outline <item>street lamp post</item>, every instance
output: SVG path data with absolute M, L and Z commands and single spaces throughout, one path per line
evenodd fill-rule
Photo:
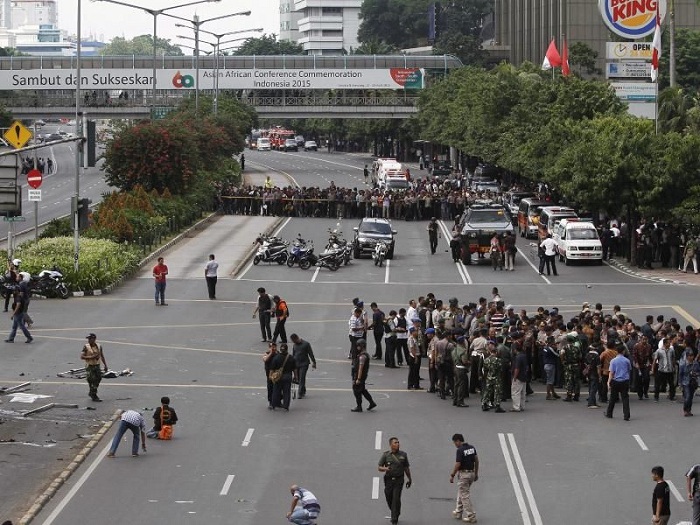
M 200 42 L 213 46 L 216 55 L 215 64 L 214 97 L 213 110 L 214 108 L 214 115 L 218 114 L 219 80 L 219 56 L 221 49 L 220 47 L 222 43 L 221 40 L 224 37 L 249 32 L 262 32 L 264 28 L 257 28 L 253 29 L 247 29 L 234 31 L 223 33 L 216 33 L 201 29 L 198 31 L 216 37 L 216 43 L 209 42 L 204 40 L 189 37 L 181 35 L 177 35 L 178 38 L 181 38 L 195 41 L 195 51 L 199 51 L 198 47 Z M 248 39 L 250 37 L 244 37 L 226 41 L 222 44 L 225 44 Z M 182 24 L 176 24 L 176 27 L 188 27 Z
M 165 12 L 175 9 L 203 3 L 218 2 L 222 0 L 194 0 L 189 2 L 160 9 L 152 9 L 145 7 L 116 0 L 96 0 L 141 10 L 153 16 L 153 40 L 152 89 L 152 113 L 151 117 L 154 118 L 156 103 L 156 91 L 157 87 L 156 72 L 157 50 L 157 17 L 162 14 L 179 19 Z
M 235 16 L 249 16 L 252 11 L 248 11 L 240 12 L 223 15 L 207 19 L 201 20 L 196 14 L 193 19 L 188 19 L 178 16 L 170 14 L 166 16 L 187 22 L 192 25 L 195 32 L 195 67 L 196 71 L 195 82 L 195 116 L 198 116 L 199 102 L 199 36 L 200 28 L 203 24 L 214 21 Z M 114 1 L 112 0 L 103 0 L 106 1 Z

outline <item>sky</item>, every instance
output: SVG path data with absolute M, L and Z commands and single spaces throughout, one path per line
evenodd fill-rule
M 81 31 L 84 40 L 91 34 L 98 40 L 108 42 L 115 37 L 130 39 L 136 36 L 146 34 L 151 35 L 153 30 L 153 16 L 137 9 L 107 3 L 103 1 L 83 0 L 59 0 L 58 7 L 59 27 L 71 34 L 76 34 L 77 24 L 77 6 L 80 1 L 82 14 Z M 171 10 L 166 12 L 191 20 L 196 14 L 202 20 L 232 13 L 251 10 L 251 16 L 237 16 L 202 24 L 201 29 L 220 34 L 225 32 L 246 29 L 263 28 L 266 34 L 274 33 L 279 35 L 279 0 L 222 0 L 215 3 L 205 3 Z M 172 44 L 188 44 L 195 45 L 193 41 L 178 39 L 176 35 L 194 36 L 194 30 L 174 27 L 176 23 L 185 23 L 160 14 L 157 18 L 157 38 L 169 38 Z M 165 8 L 174 4 L 187 3 L 188 0 L 124 0 L 124 2 L 154 9 Z M 214 41 L 216 39 L 200 33 L 200 39 Z M 263 33 L 249 33 L 253 38 Z M 183 48 L 183 52 L 187 54 L 190 50 Z M 207 50 L 209 46 L 203 45 L 202 49 Z M 243 38 L 249 34 L 240 34 Z M 225 41 L 229 38 L 225 37 L 221 41 Z

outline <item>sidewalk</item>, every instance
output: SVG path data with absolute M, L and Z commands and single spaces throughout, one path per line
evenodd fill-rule
M 663 268 L 660 262 L 656 262 L 652 263 L 653 269 L 639 268 L 620 256 L 616 258 L 611 258 L 608 262 L 609 265 L 631 275 L 660 282 L 685 285 L 700 286 L 700 274 L 694 274 L 692 270 L 692 263 L 689 267 L 688 273 L 684 273 L 675 268 Z

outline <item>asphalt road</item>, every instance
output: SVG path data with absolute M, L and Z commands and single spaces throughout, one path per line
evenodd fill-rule
M 71 199 L 75 192 L 75 145 L 71 143 L 66 143 L 44 148 L 38 150 L 37 156 L 44 159 L 52 158 L 54 165 L 54 172 L 44 174 L 41 187 L 42 193 L 42 201 L 38 203 L 38 221 L 40 225 L 55 218 L 70 214 L 71 208 Z M 99 167 L 81 169 L 80 182 L 80 198 L 89 198 L 95 203 L 99 201 L 103 192 L 108 191 L 109 187 L 104 180 L 104 175 Z M 29 202 L 27 190 L 26 177 L 20 174 L 20 182 L 22 186 L 22 215 L 27 220 L 15 223 L 15 233 L 24 231 L 34 227 L 35 221 L 35 207 L 34 202 Z M 39 133 L 47 135 L 59 129 L 63 129 L 71 134 L 76 130 L 71 126 L 55 124 L 46 124 Z M 0 224 L 0 239 L 6 239 L 8 232 L 9 223 L 3 220 Z
M 74 367 L 86 332 L 96 332 L 112 369 L 133 368 L 134 376 L 104 381 L 96 416 L 105 418 L 117 408 L 147 408 L 147 418 L 162 395 L 169 395 L 180 417 L 173 442 L 149 442 L 149 453 L 132 459 L 125 441 L 114 460 L 104 458 L 105 440 L 36 519 L 36 523 L 66 525 L 79 521 L 109 525 L 133 521 L 154 524 L 170 523 L 263 525 L 284 523 L 290 500 L 288 486 L 295 482 L 315 492 L 322 506 L 321 524 L 385 523 L 387 513 L 376 463 L 390 436 L 397 435 L 411 462 L 415 485 L 404 492 L 401 524 L 450 523 L 456 486 L 448 482 L 455 451 L 449 436 L 460 431 L 477 449 L 483 466 L 472 493 L 480 523 L 542 525 L 603 523 L 633 525 L 650 521 L 652 483 L 649 472 L 654 465 L 662 464 L 673 487 L 671 524 L 690 519 L 690 504 L 683 502 L 685 469 L 699 460 L 693 455 L 697 425 L 692 418 L 681 418 L 681 406 L 663 399 L 660 403 L 632 401 L 632 421 L 623 422 L 619 406 L 613 420 L 603 418 L 602 410 L 587 410 L 584 403 L 546 403 L 539 383 L 523 414 L 483 413 L 473 397 L 470 408 L 458 409 L 430 394 L 406 391 L 407 369 L 390 370 L 372 363 L 368 388 L 379 405 L 372 413 L 351 414 L 355 402 L 350 390 L 347 331 L 352 297 L 378 302 L 385 310 L 406 305 L 409 299 L 432 291 L 440 298 L 458 297 L 462 303 L 489 296 L 495 284 L 507 303 L 533 312 L 540 304 L 573 315 L 584 301 L 602 302 L 608 312 L 615 303 L 640 323 L 647 313 L 678 317 L 680 323 L 699 326 L 700 308 L 694 287 L 654 283 L 626 275 L 610 267 L 561 266 L 559 277 L 545 279 L 532 268 L 533 252 L 520 238 L 516 272 L 495 272 L 485 265 L 460 266 L 450 260 L 444 235 L 437 254 L 429 255 L 425 223 L 397 221 L 396 257 L 383 269 L 376 268 L 370 259 L 354 260 L 334 273 L 273 265 L 247 266 L 239 275 L 221 277 L 216 301 L 207 300 L 204 278 L 188 274 L 168 280 L 168 308 L 153 307 L 152 282 L 146 273 L 127 282 L 112 294 L 66 302 L 40 301 L 33 308 L 40 325 L 29 348 L 5 348 L 0 379 L 4 385 L 23 372 L 61 400 L 85 402 L 85 383 L 55 378 L 55 371 Z M 258 285 L 288 300 L 291 313 L 287 328 L 311 342 L 320 365 L 310 373 L 308 399 L 293 401 L 289 412 L 268 412 L 258 323 L 250 316 Z M 342 154 L 245 153 L 250 163 L 291 174 L 303 186 L 315 177 L 332 177 L 339 186 L 360 176 L 364 158 Z M 294 218 L 283 224 L 279 235 L 292 239 L 298 232 L 323 247 L 331 220 Z M 200 265 L 205 255 L 183 244 L 164 256 Z M 348 238 L 355 221 L 345 220 L 340 226 Z

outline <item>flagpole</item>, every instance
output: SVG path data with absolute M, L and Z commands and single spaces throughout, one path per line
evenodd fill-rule
M 655 134 L 658 135 L 658 81 L 658 76 L 655 82 L 655 96 L 654 105 L 655 109 L 654 113 L 655 123 Z

